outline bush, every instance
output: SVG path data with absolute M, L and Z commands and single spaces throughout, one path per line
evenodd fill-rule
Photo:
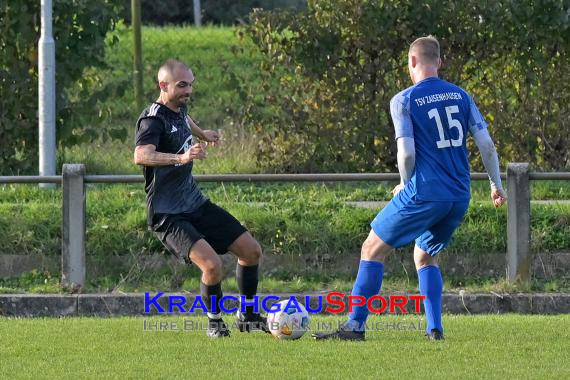
M 57 138 L 60 143 L 73 144 L 81 139 L 81 133 L 77 133 L 89 119 L 101 119 L 105 116 L 103 112 L 94 112 L 95 105 L 109 93 L 109 88 L 101 88 L 102 79 L 85 68 L 104 65 L 105 38 L 108 32 L 113 29 L 118 19 L 119 7 L 111 0 L 53 0 L 53 30 L 56 52 L 56 76 Z M 7 174 L 35 172 L 37 167 L 38 121 L 37 109 L 38 101 L 38 42 L 40 35 L 40 18 L 41 10 L 39 1 L 6 0 L 0 8 L 0 22 L 2 29 L 0 44 L 2 51 L 0 58 L 0 146 L 0 172 Z M 90 138 L 100 134 L 94 127 L 83 138 Z
M 396 165 L 395 145 L 389 112 L 390 97 L 411 84 L 406 67 L 408 45 L 417 37 L 432 34 L 439 38 L 442 46 L 444 65 L 440 73 L 442 77 L 460 85 L 472 94 L 490 125 L 502 162 L 527 161 L 544 170 L 558 170 L 570 167 L 570 91 L 567 84 L 570 79 L 569 60 L 570 26 L 568 5 L 556 0 L 528 1 L 501 0 L 496 2 L 432 0 L 419 3 L 409 0 L 368 1 L 364 0 L 308 1 L 308 10 L 299 13 L 258 11 L 250 15 L 251 23 L 242 29 L 246 41 L 253 41 L 264 57 L 260 67 L 261 84 L 244 84 L 247 103 L 244 107 L 243 122 L 254 127 L 258 136 L 257 159 L 266 171 L 293 172 L 334 171 L 393 171 Z M 482 170 L 482 165 L 474 153 L 471 160 L 475 170 Z

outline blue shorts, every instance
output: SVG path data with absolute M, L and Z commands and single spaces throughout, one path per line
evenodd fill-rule
M 432 256 L 436 255 L 447 246 L 455 230 L 460 224 L 469 207 L 469 201 L 423 201 L 410 198 L 405 191 L 400 191 L 388 204 L 385 208 L 380 211 L 371 224 L 372 229 L 383 241 L 395 248 L 404 246 L 415 240 L 417 246 Z

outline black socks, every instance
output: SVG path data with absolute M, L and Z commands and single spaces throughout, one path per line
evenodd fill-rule
M 240 296 L 245 296 L 247 301 L 253 301 L 254 297 L 257 293 L 258 279 L 258 269 L 259 265 L 247 266 L 243 266 L 238 263 L 236 267 L 236 280 L 238 285 Z M 246 313 L 254 313 L 254 306 L 246 306 Z

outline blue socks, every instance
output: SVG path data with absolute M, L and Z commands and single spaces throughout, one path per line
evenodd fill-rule
M 443 332 L 441 317 L 442 299 L 443 281 L 439 267 L 429 265 L 418 270 L 419 288 L 420 294 L 426 296 L 424 303 L 425 313 L 427 321 L 427 331 L 428 335 L 433 329 L 437 329 L 441 332 Z
M 352 291 L 352 295 L 357 295 L 362 296 L 367 300 L 371 297 L 378 294 L 381 287 L 384 270 L 384 264 L 376 261 L 367 261 L 361 260 L 359 266 L 358 274 Z M 347 325 L 355 331 L 361 329 L 367 318 L 369 311 L 365 303 L 365 305 L 353 307 L 353 312 L 349 314 L 349 318 Z
M 425 313 L 427 321 L 427 333 L 430 333 L 433 329 L 437 329 L 441 332 L 443 332 L 442 320 L 441 316 L 442 302 L 443 280 L 439 267 L 430 265 L 422 268 L 418 272 L 419 286 L 420 294 L 426 296 L 424 303 Z M 367 261 L 361 260 L 356 280 L 352 291 L 352 295 L 362 296 L 367 300 L 371 297 L 378 294 L 380 290 L 382 282 L 384 269 L 384 264 L 376 261 Z M 353 307 L 353 313 L 349 313 L 349 319 L 346 325 L 354 331 L 361 330 L 363 325 L 367 319 L 369 311 L 366 305 Z

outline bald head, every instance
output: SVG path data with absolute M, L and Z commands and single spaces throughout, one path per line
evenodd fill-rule
M 168 83 L 173 81 L 181 73 L 190 71 L 189 67 L 184 63 L 180 61 L 173 59 L 169 59 L 161 65 L 159 69 L 157 78 L 159 83 L 164 82 Z
M 417 58 L 418 63 L 428 65 L 439 65 L 440 59 L 440 46 L 438 40 L 430 35 L 425 37 L 421 37 L 415 40 L 410 46 L 409 55 L 413 55 Z

